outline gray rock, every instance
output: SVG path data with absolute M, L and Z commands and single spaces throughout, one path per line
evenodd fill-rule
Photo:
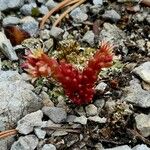
M 76 117 L 75 115 L 68 115 L 67 118 L 66 122 L 70 123 L 74 123 L 73 122 Z
M 142 114 L 140 114 L 135 117 L 137 129 L 141 132 L 144 137 L 148 137 L 150 134 L 150 114 L 148 115 Z
M 48 40 L 50 37 L 50 31 L 46 29 L 41 31 L 40 32 L 40 38 L 43 40 Z
M 8 8 L 14 8 L 12 9 L 16 8 L 20 8 L 24 3 L 24 0 L 8 0 L 8 3 L 7 2 Z M 7 0 L 6 0 L 6 1 L 7 1 Z
M 38 27 L 38 23 L 34 18 L 30 17 L 27 21 L 27 19 L 23 22 L 22 27 L 22 28 L 32 36 L 37 35 L 38 30 L 39 28 Z
M 93 32 L 94 31 L 87 31 L 83 37 L 83 39 L 81 39 L 89 44 L 89 45 L 93 46 L 94 44 L 94 40 L 95 36 Z
M 58 3 L 53 0 L 48 0 L 46 4 L 45 4 L 48 8 L 50 10 L 58 5 Z
M 43 114 L 41 110 L 38 110 L 38 111 L 28 114 L 20 120 L 19 120 L 17 124 L 17 128 L 15 129 L 17 129 L 19 133 L 27 135 L 26 134 L 32 133 L 31 132 L 33 131 L 34 127 L 37 127 L 42 126 L 42 120 Z
M 26 4 L 21 7 L 20 11 L 22 14 L 27 16 L 28 15 L 32 15 L 32 9 L 37 7 L 36 3 L 29 3 L 31 4 Z
M 11 45 L 9 38 L 8 40 L 4 33 L 0 32 L 0 49 L 9 59 L 13 61 L 14 60 L 18 60 L 18 58 L 14 50 L 13 51 L 12 43 Z
M 135 21 L 142 22 L 147 18 L 147 12 L 142 12 L 144 13 L 138 13 L 134 15 L 136 16 L 133 17 Z
M 54 41 L 53 38 L 50 38 L 44 42 L 45 47 L 44 52 L 46 52 L 52 49 L 54 45 Z
M 140 85 L 139 81 L 131 80 L 130 82 L 130 86 L 125 88 L 124 90 L 126 94 L 123 96 L 123 100 L 127 101 L 131 103 L 136 106 L 143 107 L 141 108 L 146 108 L 150 107 L 150 100 L 149 102 L 150 96 L 150 92 L 142 89 L 141 85 Z
M 37 127 L 35 129 L 34 127 L 34 132 L 39 139 L 44 139 L 46 134 L 46 131 L 41 129 L 42 128 Z
M 94 103 L 94 105 L 99 109 L 97 110 L 101 110 L 104 106 L 105 104 L 105 100 L 103 99 L 97 99 Z
M 104 149 L 107 150 L 133 150 L 127 145 L 122 145 L 124 146 L 120 146 L 112 148 Z
M 147 147 L 147 145 L 143 144 L 139 145 L 136 145 L 136 146 L 131 149 L 133 150 L 150 150 L 150 148 Z
M 34 93 L 31 91 L 35 88 L 33 86 L 23 80 L 21 76 L 15 71 L 0 71 L 0 103 L 1 101 L 0 110 L 0 130 L 6 130 L 10 128 L 11 127 L 12 128 L 16 126 L 17 122 L 20 118 L 24 116 L 28 113 L 35 111 L 41 108 L 41 99 Z
M 138 67 L 137 67 L 132 71 L 137 75 L 141 77 L 139 78 L 143 78 L 141 79 L 150 84 L 150 61 L 149 61 L 147 62 L 146 62 L 142 64 Z
M 13 137 L 6 137 L 8 138 L 1 139 L 0 142 L 0 150 L 10 150 L 12 144 L 15 142 L 15 138 Z
M 109 23 L 104 23 L 102 31 L 101 30 L 100 34 L 99 38 L 100 36 L 100 41 L 104 40 L 105 41 L 109 41 L 111 43 L 117 48 L 121 46 L 122 48 L 122 52 L 125 54 L 127 54 L 128 51 L 124 43 L 125 39 L 126 41 L 126 36 L 124 32 L 117 27 L 116 25 L 112 25 Z
M 1 5 L 0 6 L 0 11 L 2 11 L 8 9 L 8 3 L 7 5 L 8 1 L 9 0 L 0 0 Z
M 106 123 L 107 119 L 104 117 L 102 118 L 98 116 L 91 116 L 93 117 L 89 117 L 88 120 L 99 123 Z
M 66 111 L 62 108 L 52 107 L 43 107 L 42 109 L 43 113 L 49 117 L 54 123 L 60 123 L 66 121 L 67 115 Z
M 0 11 L 3 11 L 9 9 L 13 9 L 11 8 L 15 9 L 13 8 L 19 8 L 24 4 L 24 0 L 0 0 Z
M 12 25 L 16 25 L 20 23 L 20 19 L 17 17 L 11 16 L 7 16 L 9 17 L 5 17 L 3 20 L 3 24 L 4 26 L 12 24 Z
M 103 0 L 93 0 L 93 4 L 96 5 L 102 5 L 103 4 Z
M 97 115 L 98 111 L 97 112 L 97 107 L 95 105 L 91 104 L 89 104 L 89 105 L 85 107 L 86 112 L 87 116 L 93 116 Z
M 95 88 L 95 90 L 97 90 L 101 92 L 104 92 L 107 86 L 107 84 L 103 82 L 100 82 Z
M 14 143 L 11 148 L 11 150 L 33 150 L 37 147 L 38 143 L 38 138 L 34 135 L 27 135 L 23 137 L 21 137 L 15 142 Z
M 77 8 L 73 10 L 70 14 L 70 15 L 73 19 L 74 22 L 79 23 L 80 23 L 87 20 L 88 16 L 85 12 L 83 12 L 78 6 Z
M 105 11 L 105 13 L 101 16 L 105 19 L 108 19 L 114 22 L 118 22 L 121 18 L 121 16 L 114 10 L 109 10 Z
M 42 149 L 43 150 L 56 150 L 56 147 L 52 144 L 45 144 Z
M 42 5 L 39 9 L 40 13 L 44 15 L 49 12 L 49 9 L 44 5 Z
M 87 118 L 84 116 L 79 116 L 81 117 L 76 117 L 74 120 L 75 123 L 79 123 L 83 125 L 86 125 L 87 123 Z
M 56 27 L 52 27 L 50 31 L 50 35 L 55 38 L 58 39 L 62 39 L 62 38 L 64 31 L 63 29 Z

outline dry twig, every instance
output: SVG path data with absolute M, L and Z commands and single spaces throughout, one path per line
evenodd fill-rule
M 141 140 L 148 145 L 150 145 L 150 140 L 149 140 L 144 137 L 134 129 L 135 130 L 127 129 L 135 138 L 137 138 Z
M 48 130 L 58 130 L 56 131 L 60 130 L 58 131 L 64 131 L 74 133 L 80 133 L 82 132 L 78 129 L 65 128 L 61 127 L 45 127 L 41 129 Z
M 10 136 L 15 135 L 17 134 L 17 130 L 15 129 L 11 129 L 13 130 L 8 130 L 0 132 L 0 139 L 6 138 Z
M 78 0 L 77 3 L 76 3 L 72 6 L 68 8 L 65 12 L 60 15 L 58 19 L 57 19 L 53 25 L 53 26 L 57 26 L 57 25 L 67 14 L 80 5 L 87 0 Z
M 54 24 L 53 26 L 56 26 L 67 14 L 78 6 L 85 2 L 87 0 L 65 0 L 60 3 L 54 8 L 47 13 L 42 19 L 40 25 L 40 29 L 42 29 L 45 23 L 50 16 L 55 12 L 61 9 L 62 8 L 72 5 L 74 6 L 69 7 L 65 12 L 61 14 Z

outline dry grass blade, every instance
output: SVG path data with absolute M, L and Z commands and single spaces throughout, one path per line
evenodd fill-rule
M 81 0 L 74 0 L 70 2 L 65 5 L 64 7 L 66 7 L 78 2 L 79 1 Z
M 58 131 L 64 131 L 74 133 L 80 133 L 82 132 L 78 129 L 73 129 L 60 127 L 45 127 L 41 129 L 48 130 L 58 130 L 56 131 L 60 130 Z
M 0 132 L 0 139 L 2 139 L 10 136 L 15 135 L 17 134 L 17 130 L 15 129 L 11 129 L 13 130 L 9 130 Z
M 73 0 L 65 0 L 60 3 L 50 11 L 45 15 L 44 16 L 41 21 L 40 25 L 40 29 L 42 29 L 44 25 L 47 20 L 53 13 L 57 11 L 62 7 L 66 5 L 68 3 L 72 1 Z
M 57 19 L 53 25 L 53 26 L 57 26 L 57 25 L 67 14 L 80 5 L 86 1 L 87 0 L 77 0 L 79 1 L 72 6 L 68 8 L 65 12 L 61 14 L 59 18 Z

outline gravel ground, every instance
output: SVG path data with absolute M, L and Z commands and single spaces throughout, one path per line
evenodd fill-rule
M 0 121 L 0 131 L 15 129 L 17 130 L 17 134 L 0 139 L 0 150 L 91 150 L 150 150 L 150 4 L 149 0 L 88 0 L 70 12 L 61 22 L 57 27 L 52 26 L 62 12 L 68 8 L 63 8 L 54 14 L 47 20 L 42 29 L 39 28 L 43 15 L 47 14 L 49 10 L 54 8 L 62 1 L 56 0 L 0 0 L 0 59 Z M 86 61 L 96 50 L 102 40 L 110 42 L 114 47 L 114 62 L 111 68 L 102 70 L 96 83 L 95 92 L 92 103 L 81 106 L 77 106 L 71 103 L 65 95 L 60 85 L 54 81 L 49 82 L 47 78 L 40 78 L 34 81 L 21 67 L 24 57 L 28 49 L 32 51 L 39 47 L 44 48 L 44 52 L 60 59 L 65 58 L 77 67 L 82 68 L 82 63 L 78 64 L 76 58 L 80 56 L 79 60 Z M 83 55 L 80 55 L 81 51 Z

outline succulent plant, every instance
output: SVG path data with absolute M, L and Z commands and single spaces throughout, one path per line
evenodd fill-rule
M 51 77 L 53 78 L 61 84 L 63 88 L 65 93 L 72 102 L 78 105 L 86 104 L 92 102 L 93 96 L 95 91 L 94 90 L 95 83 L 98 77 L 98 75 L 102 68 L 106 68 L 111 66 L 112 65 L 113 57 L 112 51 L 113 47 L 107 42 L 102 42 L 100 47 L 93 56 L 88 61 L 86 66 L 81 70 L 74 66 L 73 64 L 69 63 L 64 59 L 63 59 L 59 61 L 52 57 L 48 57 L 48 55 L 44 54 L 43 50 L 41 49 L 36 50 L 38 51 L 33 52 L 29 52 L 29 53 L 26 57 L 25 55 L 26 60 L 22 66 L 28 73 L 34 77 L 38 77 L 42 76 L 47 77 Z

